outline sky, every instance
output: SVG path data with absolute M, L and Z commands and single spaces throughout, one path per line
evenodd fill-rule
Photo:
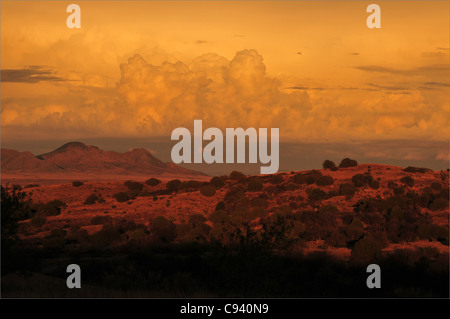
M 149 147 L 165 159 L 168 152 L 160 145 L 170 143 L 170 133 L 177 127 L 193 128 L 193 119 L 203 119 L 203 127 L 279 128 L 281 142 L 309 146 L 296 151 L 304 154 L 317 145 L 333 160 L 352 155 L 361 161 L 402 164 L 412 163 L 436 169 L 449 168 L 449 1 L 378 1 L 381 11 L 381 29 L 369 29 L 366 24 L 369 1 L 77 1 L 81 9 L 81 29 L 69 29 L 66 24 L 68 1 L 1 1 L 1 139 L 3 147 L 38 153 L 52 150 L 54 145 L 74 140 L 98 142 L 108 149 L 121 150 L 125 147 Z M 312 166 L 290 160 L 285 166 L 290 169 Z

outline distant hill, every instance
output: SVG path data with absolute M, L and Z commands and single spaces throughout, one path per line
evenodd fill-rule
M 205 174 L 198 171 L 190 170 L 171 163 L 165 163 L 156 158 L 147 149 L 133 149 L 124 153 L 112 151 L 106 151 L 92 145 L 86 145 L 80 142 L 69 142 L 51 152 L 35 156 L 30 152 L 19 152 L 15 150 L 7 149 L 1 149 L 1 166 L 2 174 L 6 174 L 10 173 L 17 174 L 23 173 L 28 175 L 37 174 L 56 175 L 61 174 L 63 178 L 66 175 L 83 173 L 107 176 L 116 175 L 162 175 L 167 174 L 171 175 L 190 176 L 205 176 Z

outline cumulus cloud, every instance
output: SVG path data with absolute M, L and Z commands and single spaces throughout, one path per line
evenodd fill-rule
M 410 87 L 401 82 L 392 84 L 373 79 L 368 88 L 339 86 L 329 90 L 301 80 L 297 81 L 306 85 L 290 86 L 286 89 L 286 84 L 281 77 L 276 78 L 268 75 L 262 54 L 252 49 L 239 51 L 230 60 L 215 53 L 207 53 L 185 62 L 178 60 L 171 60 L 160 63 L 150 62 L 139 54 L 135 54 L 120 65 L 120 78 L 115 87 L 107 86 L 104 78 L 84 73 L 72 76 L 80 81 L 64 82 L 39 81 L 33 84 L 35 95 L 29 87 L 26 98 L 12 98 L 2 95 L 2 133 L 12 135 L 26 131 L 38 131 L 52 136 L 56 133 L 60 136 L 84 137 L 115 136 L 167 136 L 177 127 L 192 128 L 194 119 L 202 119 L 204 127 L 280 128 L 280 138 L 305 142 L 332 141 L 408 139 L 423 140 L 448 140 L 449 115 L 447 94 L 435 94 L 440 91 L 420 90 L 411 87 L 406 94 L 397 95 L 391 93 Z M 445 83 L 433 77 L 427 77 L 421 82 L 439 87 Z M 41 92 L 55 92 L 53 96 L 40 96 Z M 4 92 L 10 94 L 14 88 L 9 87 Z M 381 69 L 388 73 L 396 71 L 389 69 Z M 16 83 L 5 83 L 1 85 L 21 85 Z
M 121 65 L 121 79 L 117 87 L 118 96 L 116 111 L 121 113 L 120 118 L 126 118 L 130 121 L 136 121 L 137 132 L 148 134 L 169 134 L 175 128 L 181 126 L 191 127 L 194 119 L 203 119 L 205 125 L 223 128 L 228 127 L 273 127 L 277 126 L 290 127 L 295 126 L 294 118 L 300 118 L 312 108 L 306 92 L 284 93 L 279 89 L 280 82 L 266 75 L 266 69 L 262 56 L 254 50 L 244 50 L 237 52 L 232 61 L 213 53 L 203 55 L 195 59 L 188 65 L 181 62 L 171 63 L 166 62 L 159 66 L 148 64 L 140 55 L 136 55 Z

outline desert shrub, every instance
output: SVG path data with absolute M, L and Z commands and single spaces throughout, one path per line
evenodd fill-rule
M 211 183 L 214 187 L 219 188 L 223 186 L 224 186 L 224 180 L 220 177 L 214 176 L 216 177 L 213 177 L 210 181 L 210 185 Z
M 296 184 L 292 183 L 288 183 L 285 187 L 286 191 L 294 191 L 300 188 L 300 186 Z
M 332 176 L 326 175 L 320 177 L 316 180 L 316 184 L 319 186 L 328 186 L 334 184 L 334 180 Z
M 315 188 L 309 191 L 308 192 L 308 196 L 309 200 L 314 201 L 319 201 L 327 198 L 327 193 L 321 189 L 319 188 Z
M 318 212 L 319 214 L 323 214 L 328 213 L 336 215 L 339 214 L 339 209 L 334 205 L 324 205 L 320 207 Z
M 267 213 L 265 209 L 262 207 L 255 207 L 251 209 L 251 211 L 250 218 L 252 219 L 261 218 L 265 217 Z
M 160 184 L 162 182 L 158 179 L 154 178 L 151 178 L 145 181 L 146 185 L 152 186 L 156 186 Z
M 88 242 L 93 246 L 97 248 L 103 248 L 121 241 L 122 239 L 121 235 L 125 232 L 122 228 L 116 227 L 109 223 L 106 224 L 104 224 L 101 230 L 91 235 L 87 238 Z
M 283 218 L 287 218 L 289 219 L 294 218 L 294 215 L 290 206 L 286 205 L 282 205 L 277 208 L 276 213 L 277 214 L 281 216 L 283 216 Z
M 434 211 L 447 209 L 449 206 L 449 202 L 447 199 L 439 197 L 439 198 L 434 199 L 431 203 L 429 207 L 430 210 Z
M 357 203 L 352 207 L 354 207 L 354 211 L 357 212 L 361 213 L 368 212 L 372 211 L 371 203 L 372 204 L 370 199 L 361 199 L 357 201 Z
M 400 181 L 405 185 L 410 187 L 414 186 L 414 179 L 410 176 L 409 175 L 407 176 L 402 177 Z
M 96 203 L 97 202 L 99 203 L 104 202 L 103 198 L 101 196 L 94 193 L 92 193 L 92 194 L 88 196 L 84 202 L 85 205 L 91 205 Z
M 340 168 L 345 168 L 352 167 L 356 167 L 358 164 L 356 160 L 353 160 L 349 158 L 345 158 L 340 162 L 339 167 Z
M 434 182 L 431 184 L 431 188 L 435 191 L 441 191 L 443 188 L 442 184 L 439 182 Z
M 388 187 L 389 189 L 393 189 L 399 186 L 398 185 L 398 184 L 393 181 L 389 181 L 388 183 Z
M 381 257 L 382 249 L 381 244 L 377 241 L 370 235 L 366 235 L 360 240 L 356 243 L 351 253 L 351 257 L 353 260 L 365 262 L 375 261 Z
M 337 169 L 336 165 L 333 161 L 329 160 L 325 160 L 322 164 L 323 169 L 328 169 L 334 171 L 338 170 Z
M 43 226 L 46 222 L 46 218 L 44 217 L 35 216 L 30 220 L 30 224 L 34 227 L 38 227 L 38 228 Z
M 352 196 L 355 194 L 356 190 L 355 186 L 353 184 L 347 183 L 342 183 L 344 184 L 340 184 L 339 191 L 340 195 L 347 196 Z
M 226 206 L 225 207 L 225 202 L 221 201 L 219 202 L 218 202 L 216 206 L 215 211 L 225 210 Z
M 300 221 L 294 219 L 293 226 L 292 230 L 295 235 L 300 236 L 306 231 L 306 225 Z
M 315 183 L 315 179 L 314 176 L 310 175 L 307 175 L 305 178 L 306 184 L 311 185 Z
M 83 185 L 85 183 L 82 181 L 73 181 L 72 184 L 74 187 L 78 187 Z
M 357 174 L 352 177 L 352 183 L 357 187 L 363 187 L 369 185 L 369 183 L 373 181 L 373 177 L 369 174 L 365 173 L 366 174 Z
M 229 178 L 232 180 L 239 181 L 241 181 L 245 180 L 246 176 L 246 175 L 241 172 L 237 171 L 232 171 L 230 174 Z
M 41 185 L 37 184 L 29 184 L 23 187 L 26 188 L 31 188 L 38 187 Z
M 127 181 L 123 183 L 130 191 L 134 191 L 139 192 L 143 190 L 143 184 L 135 181 Z
M 167 190 L 173 192 L 179 190 L 181 186 L 182 182 L 180 180 L 176 179 L 174 180 L 170 180 L 172 181 L 167 182 L 166 187 Z
M 60 200 L 54 200 L 44 204 L 38 204 L 36 215 L 40 217 L 55 216 L 59 215 L 61 213 L 61 209 L 66 207 L 66 204 L 64 203 Z
M 369 182 L 369 187 L 373 189 L 379 189 L 380 185 L 379 181 L 377 180 L 373 180 Z
M 190 181 L 186 181 L 182 182 L 181 187 L 179 188 L 188 189 L 199 189 L 200 187 L 200 186 L 204 185 L 204 183 L 199 181 L 193 180 L 188 180 Z
M 200 192 L 203 196 L 210 197 L 215 195 L 216 191 L 215 187 L 212 185 L 204 185 L 200 187 Z
M 191 228 L 191 229 L 188 234 L 186 239 L 192 241 L 206 241 L 211 230 L 210 226 L 204 223 L 200 223 Z
M 251 201 L 251 207 L 266 207 L 268 206 L 268 202 L 265 198 L 257 197 Z
M 328 234 L 325 239 L 325 243 L 330 246 L 335 247 L 346 247 L 347 245 L 347 240 L 346 236 L 343 231 L 339 230 L 335 231 L 333 231 Z
M 107 223 L 111 223 L 113 219 L 109 216 L 104 216 L 98 215 L 91 218 L 91 225 L 102 225 Z
M 396 205 L 392 207 L 389 212 L 389 218 L 392 219 L 396 219 L 401 220 L 403 219 L 405 215 L 403 209 L 398 205 Z
M 426 239 L 432 241 L 438 240 L 439 241 L 444 241 L 448 245 L 449 232 L 448 228 L 441 227 L 437 225 L 425 223 L 421 223 L 417 229 L 417 235 L 422 239 Z
M 245 189 L 243 186 L 239 185 L 236 187 L 231 189 L 226 193 L 224 198 L 225 202 L 231 203 L 236 202 L 241 198 L 245 196 Z
M 47 238 L 64 238 L 66 235 L 66 231 L 62 229 L 58 228 L 55 228 L 51 230 L 49 236 L 48 234 Z
M 270 183 L 275 185 L 280 184 L 284 181 L 283 177 L 281 175 L 277 174 L 274 174 L 270 176 L 269 181 Z
M 306 184 L 306 176 L 304 174 L 298 173 L 293 176 L 292 176 L 290 180 L 294 183 L 299 185 L 304 184 Z
M 206 217 L 201 214 L 194 214 L 189 216 L 189 223 L 194 227 L 198 224 L 205 222 L 207 220 Z
M 229 216 L 225 211 L 221 210 L 218 210 L 214 212 L 209 216 L 209 219 L 214 225 L 219 224 L 224 224 L 229 222 L 230 221 L 230 217 Z
M 257 192 L 262 190 L 263 188 L 263 184 L 261 180 L 262 179 L 256 178 L 250 181 L 247 186 L 247 190 L 251 192 Z
M 397 187 L 396 187 L 393 189 L 395 197 L 396 196 L 403 195 L 405 192 L 405 187 L 401 186 Z
M 403 170 L 406 172 L 413 173 L 426 173 L 427 171 L 431 171 L 431 170 L 426 168 L 416 167 L 409 166 Z
M 119 192 L 113 195 L 113 196 L 117 201 L 118 202 L 125 202 L 129 200 L 130 200 L 130 198 L 126 192 Z
M 176 235 L 176 226 L 169 220 L 162 216 L 158 216 L 151 221 L 149 226 L 149 230 L 153 238 L 158 241 L 165 242 L 171 242 L 175 239 Z

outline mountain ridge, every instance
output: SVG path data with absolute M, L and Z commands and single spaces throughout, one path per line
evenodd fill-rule
M 183 175 L 196 176 L 208 176 L 201 172 L 187 169 L 172 163 L 165 163 L 160 160 L 151 154 L 151 152 L 143 148 L 135 148 L 123 153 L 112 151 L 105 151 L 94 145 L 87 145 L 81 142 L 70 142 L 61 146 L 50 152 L 34 156 L 30 151 L 21 152 L 10 149 L 1 148 L 1 166 L 2 174 L 7 173 L 18 173 L 37 174 L 41 173 L 52 174 L 61 174 L 66 175 L 72 173 L 80 173 L 108 175 L 136 175 L 143 174 L 160 175 L 167 174 L 185 176 Z

